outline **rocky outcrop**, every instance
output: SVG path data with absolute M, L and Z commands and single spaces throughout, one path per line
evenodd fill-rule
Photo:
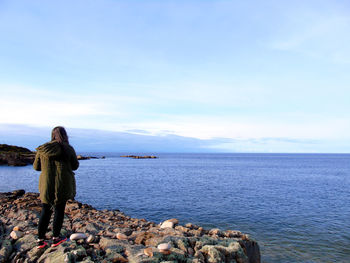
M 124 155 L 119 157 L 124 157 L 136 159 L 155 159 L 159 157 L 153 156 L 147 156 L 149 155 L 145 156 L 129 155 Z
M 33 164 L 35 157 L 35 153 L 26 148 L 4 144 L 0 144 L 0 165 L 19 166 L 24 166 L 29 164 Z
M 158 225 L 143 219 L 132 218 L 117 210 L 97 210 L 89 205 L 73 201 L 68 202 L 66 209 L 64 224 L 61 235 L 71 236 L 70 240 L 55 248 L 37 249 L 35 244 L 40 210 L 40 201 L 37 193 L 24 193 L 24 191 L 17 191 L 9 193 L 0 193 L 0 262 L 83 262 L 87 263 L 94 262 L 112 262 L 151 263 L 164 262 L 209 263 L 221 262 L 260 263 L 260 253 L 258 244 L 247 235 L 237 231 L 229 230 L 225 231 L 218 229 L 207 230 L 193 224 L 179 225 L 178 219 L 170 219 Z M 72 236 L 73 233 L 83 233 Z
M 4 144 L 0 144 L 0 165 L 17 166 L 27 166 L 25 165 L 33 164 L 35 159 L 35 152 L 33 152 L 26 148 Z M 101 159 L 105 159 L 105 156 L 100 157 L 88 156 L 77 155 L 77 159 L 80 160 Z
M 77 159 L 79 160 L 83 160 L 98 159 L 105 159 L 105 156 L 99 157 L 91 156 L 87 156 L 77 155 Z

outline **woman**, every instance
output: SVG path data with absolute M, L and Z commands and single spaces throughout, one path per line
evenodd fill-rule
M 33 165 L 34 169 L 41 172 L 39 180 L 39 187 L 40 197 L 42 204 L 42 209 L 39 221 L 38 230 L 38 248 L 43 248 L 49 245 L 45 241 L 45 237 L 53 210 L 54 210 L 53 229 L 52 247 L 57 246 L 68 239 L 65 237 L 60 237 L 60 233 L 63 223 L 65 207 L 67 200 L 74 199 L 76 192 L 76 187 L 74 174 L 73 170 L 78 169 L 79 165 L 75 151 L 73 147 L 69 145 L 68 137 L 64 127 L 59 126 L 52 129 L 51 141 L 38 147 L 34 163 Z

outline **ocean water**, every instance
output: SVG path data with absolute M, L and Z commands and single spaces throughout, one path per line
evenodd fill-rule
M 88 203 L 100 209 L 118 209 L 131 216 L 158 222 L 174 217 L 179 219 L 181 224 L 192 222 L 208 228 L 235 229 L 251 235 L 260 245 L 263 262 L 350 262 L 350 154 L 158 154 L 159 159 L 137 159 L 121 158 L 119 154 L 104 153 L 106 159 L 95 159 L 80 161 L 80 169 L 76 171 L 77 191 L 76 200 Z M 23 167 L 12 167 L 0 166 L 0 191 L 11 191 L 15 189 L 37 192 L 39 173 L 33 170 L 31 166 Z

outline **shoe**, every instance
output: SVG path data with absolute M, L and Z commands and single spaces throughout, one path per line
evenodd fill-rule
M 37 242 L 37 248 L 40 249 L 45 248 L 47 245 L 48 247 L 48 245 L 47 241 L 46 243 L 44 239 L 38 239 Z
M 56 237 L 58 238 L 53 237 L 52 242 L 52 243 L 51 247 L 55 247 L 61 244 L 67 240 L 67 237 Z

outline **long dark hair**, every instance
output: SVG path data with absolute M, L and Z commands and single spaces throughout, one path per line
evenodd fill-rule
M 51 141 L 56 141 L 62 144 L 64 143 L 69 144 L 68 136 L 66 131 L 64 127 L 60 126 L 56 126 L 58 127 L 53 128 L 51 135 Z

